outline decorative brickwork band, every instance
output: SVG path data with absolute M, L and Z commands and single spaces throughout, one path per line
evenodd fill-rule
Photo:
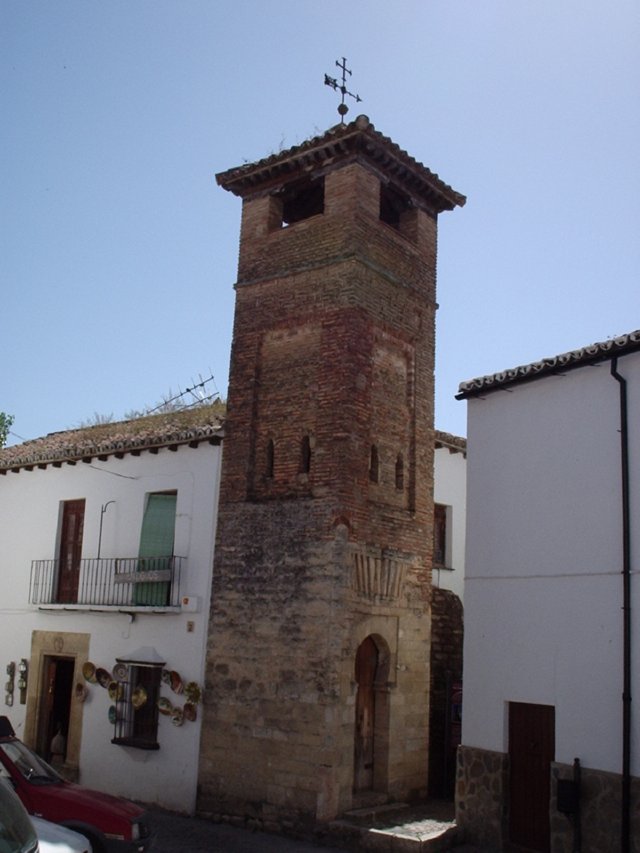
M 402 594 L 407 567 L 407 562 L 385 555 L 381 551 L 363 550 L 357 550 L 352 553 L 352 587 L 355 592 L 364 597 L 371 600 L 381 599 L 391 601 L 397 601 Z

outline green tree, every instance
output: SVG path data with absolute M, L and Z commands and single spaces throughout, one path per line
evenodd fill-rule
M 9 433 L 14 421 L 14 416 L 5 413 L 0 411 L 0 448 L 4 447 Z

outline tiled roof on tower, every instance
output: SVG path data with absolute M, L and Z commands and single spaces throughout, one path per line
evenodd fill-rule
M 408 194 L 415 205 L 431 213 L 454 209 L 465 204 L 466 197 L 458 193 L 422 164 L 418 162 L 389 138 L 377 131 L 366 115 L 360 115 L 351 124 L 338 124 L 322 135 L 308 140 L 299 145 L 252 163 L 230 169 L 216 175 L 217 184 L 243 198 L 267 194 L 293 172 L 303 174 L 326 173 L 336 164 L 344 165 L 348 161 L 360 162 L 377 172 L 386 180 L 390 178 Z

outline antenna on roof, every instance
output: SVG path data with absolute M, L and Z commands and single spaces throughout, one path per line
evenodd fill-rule
M 348 111 L 348 107 L 345 103 L 345 96 L 347 95 L 353 98 L 358 102 L 362 101 L 360 96 L 347 90 L 346 85 L 347 73 L 350 77 L 353 72 L 346 67 L 346 58 L 342 56 L 342 62 L 336 60 L 335 65 L 342 70 L 342 78 L 341 83 L 335 78 L 333 78 L 326 74 L 324 76 L 324 83 L 332 88 L 336 91 L 340 91 L 341 95 L 341 103 L 338 105 L 337 110 L 341 117 L 341 124 L 344 124 L 344 117 Z

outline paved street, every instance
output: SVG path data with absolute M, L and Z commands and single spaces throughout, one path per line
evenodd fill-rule
M 150 810 L 151 826 L 156 835 L 156 842 L 152 853 L 317 853 L 335 848 L 320 847 L 316 845 L 268 834 L 238 829 L 224 824 L 216 824 L 195 818 L 184 817 L 157 810 Z
M 160 810 L 150 810 L 150 824 L 156 835 L 156 842 L 152 853 L 320 853 L 339 849 L 334 847 L 319 846 L 308 842 L 294 840 L 275 835 L 238 829 L 224 824 L 216 824 L 196 818 L 184 817 Z M 480 853 L 479 848 L 463 845 L 454 849 L 453 853 Z

